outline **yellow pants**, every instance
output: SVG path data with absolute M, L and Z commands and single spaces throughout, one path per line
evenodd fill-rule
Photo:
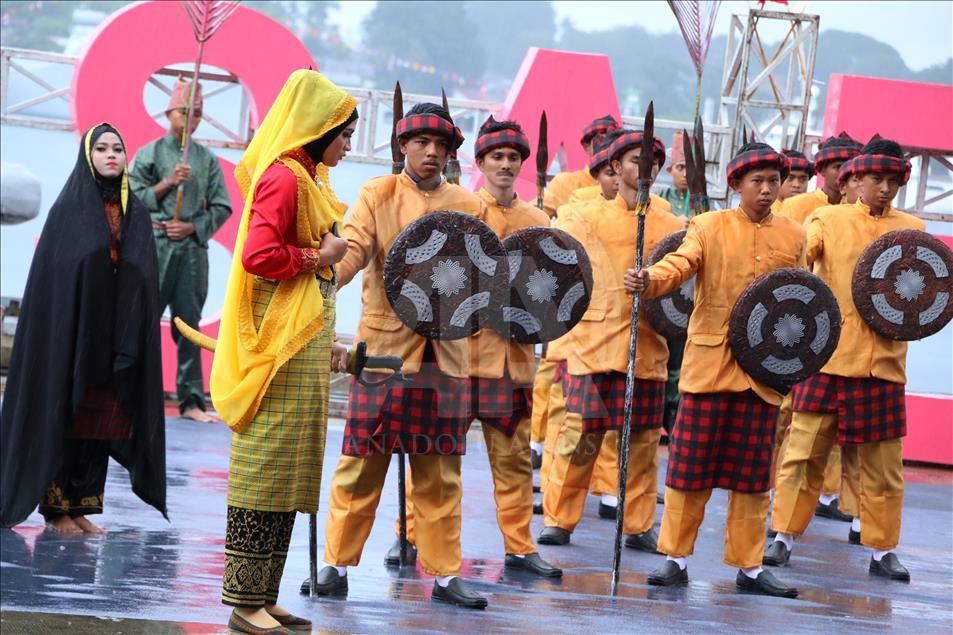
M 553 382 L 550 387 L 546 420 L 547 424 L 540 476 L 540 490 L 545 491 L 549 478 L 549 474 L 552 464 L 556 441 L 565 416 L 565 400 L 561 382 Z M 536 403 L 534 396 L 534 413 Z
M 581 414 L 567 412 L 558 436 L 547 487 L 543 497 L 544 521 L 546 526 L 555 526 L 572 532 L 581 520 L 594 468 L 604 444 L 604 433 L 583 433 Z M 625 534 L 639 534 L 651 529 L 655 522 L 656 508 L 659 429 L 635 431 L 631 434 L 623 526 Z M 614 487 L 607 492 L 618 492 L 618 472 Z
M 545 442 L 547 435 L 547 425 L 550 397 L 550 392 L 553 382 L 556 366 L 556 362 L 544 358 L 540 360 L 536 371 L 533 388 L 532 419 L 530 440 L 534 442 Z
M 818 500 L 828 454 L 837 437 L 837 415 L 796 412 L 793 418 L 788 446 L 785 452 L 776 488 L 772 517 L 772 529 L 799 537 L 809 524 Z M 902 439 L 855 445 L 844 454 L 849 469 L 859 474 L 856 490 L 849 488 L 860 504 L 847 500 L 848 513 L 858 512 L 862 528 L 861 536 L 863 544 L 877 550 L 893 550 L 899 542 L 904 487 L 902 467 Z
M 764 529 L 770 502 L 770 492 L 748 493 L 729 491 L 724 546 L 724 563 L 739 568 L 750 568 L 760 566 L 762 562 L 765 539 Z M 696 491 L 678 490 L 667 486 L 663 516 L 659 535 L 658 550 L 671 557 L 687 557 L 692 554 L 699 527 L 704 519 L 705 507 L 712 493 L 711 489 Z
M 776 437 L 771 474 L 771 489 L 775 487 L 776 480 L 780 471 L 781 463 L 787 443 L 792 417 L 792 397 L 790 393 L 782 400 L 776 432 Z M 841 446 L 835 444 L 832 448 L 826 465 L 821 493 L 825 495 L 840 495 L 842 488 L 842 480 L 846 488 L 847 471 L 842 465 L 842 451 Z M 838 508 L 843 511 L 843 500 Z
M 408 503 L 412 502 L 415 511 L 414 536 L 421 565 L 428 574 L 439 576 L 459 575 L 461 565 L 460 531 L 461 527 L 461 456 L 409 455 L 408 460 L 415 479 L 409 487 Z M 363 459 L 342 455 L 332 478 L 324 561 L 335 566 L 356 566 L 372 527 L 391 458 L 391 453 L 378 453 Z
M 494 485 L 494 495 L 498 525 L 503 536 L 504 548 L 507 554 L 523 555 L 538 552 L 531 535 L 530 526 L 533 505 L 532 470 L 529 448 L 530 419 L 524 419 L 518 424 L 513 436 L 509 437 L 495 428 L 487 425 L 481 425 Z M 407 530 L 408 540 L 417 546 L 414 517 L 414 505 L 408 494 L 406 508 Z M 399 536 L 399 517 L 395 523 L 395 534 Z M 411 479 L 408 471 L 406 479 L 409 491 Z
M 591 494 L 600 495 L 604 494 L 617 495 L 618 491 L 618 445 L 619 441 L 618 432 L 614 431 L 607 431 L 605 435 L 596 461 L 593 470 L 589 488 Z M 632 469 L 630 459 L 629 469 Z

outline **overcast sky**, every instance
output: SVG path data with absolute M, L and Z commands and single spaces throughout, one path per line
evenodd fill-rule
M 948 0 L 920 1 L 863 1 L 815 0 L 811 2 L 792 2 L 792 6 L 806 7 L 806 12 L 820 15 L 822 28 L 861 32 L 888 43 L 898 50 L 909 67 L 916 71 L 944 62 L 953 55 L 953 3 Z M 589 1 L 554 1 L 557 19 L 569 18 L 576 29 L 587 31 L 602 30 L 608 26 L 639 24 L 654 33 L 676 31 L 678 27 L 666 1 L 621 1 L 601 2 Z M 360 22 L 376 2 L 344 0 L 334 18 L 347 42 L 360 38 Z M 722 2 L 715 33 L 727 33 L 731 13 L 747 14 L 748 8 L 759 3 L 735 0 Z M 769 1 L 765 7 L 773 10 L 784 9 L 782 5 Z

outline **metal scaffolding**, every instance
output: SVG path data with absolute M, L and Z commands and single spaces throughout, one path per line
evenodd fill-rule
M 746 26 L 738 14 L 731 17 L 720 98 L 719 124 L 732 128 L 730 154 L 734 153 L 741 144 L 742 129 L 747 129 L 749 138 L 770 143 L 778 148 L 802 150 L 804 146 L 818 38 L 819 16 L 775 11 L 749 10 Z M 778 45 L 765 45 L 767 38 L 778 38 Z

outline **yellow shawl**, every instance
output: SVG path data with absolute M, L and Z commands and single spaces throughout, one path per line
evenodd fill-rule
M 302 275 L 280 282 L 258 328 L 253 323 L 251 298 L 254 276 L 245 271 L 242 264 L 242 254 L 247 235 L 256 185 L 263 174 L 276 160 L 294 170 L 298 181 L 298 205 L 297 236 L 299 247 L 318 247 L 322 236 L 343 219 L 346 206 L 339 202 L 329 184 L 327 166 L 318 163 L 315 182 L 297 162 L 283 159 L 283 155 L 320 137 L 346 120 L 356 107 L 356 100 L 317 72 L 299 69 L 289 77 L 235 169 L 235 176 L 244 199 L 244 208 L 236 240 L 210 381 L 212 400 L 219 415 L 236 432 L 242 432 L 252 420 L 271 381 L 282 365 L 314 338 L 323 326 L 323 300 L 314 275 Z

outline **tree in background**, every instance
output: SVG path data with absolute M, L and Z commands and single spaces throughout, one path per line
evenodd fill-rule
M 501 1 L 470 1 L 464 2 L 466 13 L 477 28 L 478 36 L 484 50 L 487 75 L 510 82 L 516 73 L 529 47 L 551 48 L 555 45 L 554 35 L 556 26 L 555 13 L 551 2 Z
M 339 7 L 339 3 L 334 1 L 316 1 L 302 2 L 296 1 L 250 0 L 242 3 L 247 7 L 269 16 L 287 28 L 299 38 L 314 58 L 321 60 L 330 57 L 344 57 L 349 51 L 348 47 L 342 43 L 336 31 L 328 22 L 329 12 Z
M 441 78 L 440 72 L 455 72 L 466 78 L 479 79 L 483 77 L 485 66 L 485 43 L 479 38 L 476 25 L 468 15 L 462 2 L 388 2 L 379 2 L 363 21 L 364 45 L 373 52 L 369 60 L 375 71 L 375 86 L 391 88 L 398 79 L 406 93 L 440 94 L 441 85 L 450 93 L 454 87 Z M 434 72 L 423 72 L 395 63 L 397 58 L 428 67 L 433 67 Z
M 0 6 L 0 38 L 4 47 L 25 48 L 53 52 L 62 52 L 72 26 L 74 12 L 78 9 L 87 9 L 101 12 L 107 15 L 127 4 L 127 1 L 91 0 L 82 2 L 51 0 L 37 1 L 3 2 Z

